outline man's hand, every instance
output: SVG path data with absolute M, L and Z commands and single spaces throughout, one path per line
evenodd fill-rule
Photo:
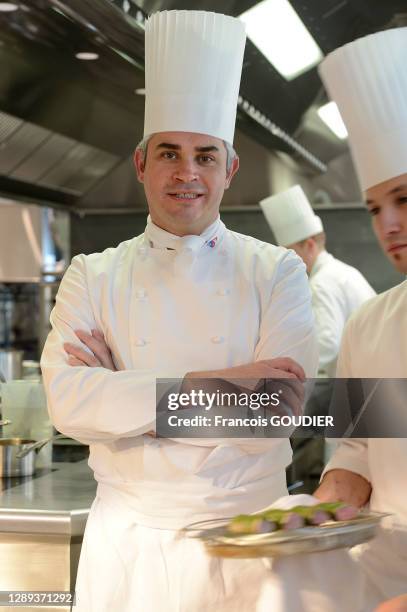
M 73 366 L 103 367 L 113 371 L 117 371 L 112 358 L 111 352 L 105 341 L 103 334 L 98 330 L 94 329 L 91 334 L 81 330 L 74 331 L 77 337 L 92 353 L 90 353 L 81 347 L 71 343 L 64 343 L 64 349 L 68 355 L 68 364 Z
M 283 390 L 281 406 L 272 408 L 273 412 L 284 414 L 284 404 L 288 405 L 294 415 L 302 414 L 305 393 L 303 383 L 306 377 L 303 368 L 292 359 L 288 357 L 272 359 L 264 360 L 244 365 L 219 370 L 190 372 L 186 374 L 182 387 L 182 392 L 188 392 L 199 384 L 193 381 L 217 379 L 217 387 L 221 386 L 224 391 L 230 390 L 224 386 L 228 384 L 244 393 L 253 393 L 260 381 L 266 381 L 266 387 L 263 391 L 269 394 Z M 209 391 L 213 390 L 208 381 L 207 386 Z M 287 381 L 282 383 L 281 378 Z
M 402 595 L 386 601 L 379 605 L 375 610 L 375 612 L 407 612 L 407 594 Z
M 334 469 L 326 473 L 319 487 L 313 494 L 316 497 L 322 502 L 329 502 L 342 501 L 347 503 L 356 507 L 361 507 L 367 503 L 370 497 L 372 488 L 369 482 L 363 477 L 353 472 L 343 469 Z
M 291 378 L 305 381 L 305 373 L 302 367 L 289 357 L 282 357 L 273 359 L 263 360 L 245 365 L 228 368 L 220 370 L 191 372 L 186 375 L 186 378 L 216 378 L 228 380 L 242 379 L 243 380 L 267 379 L 278 378 Z

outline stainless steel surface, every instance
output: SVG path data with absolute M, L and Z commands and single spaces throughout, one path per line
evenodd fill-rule
M 77 568 L 84 530 L 90 506 L 95 496 L 96 483 L 86 461 L 72 464 L 53 464 L 53 471 L 37 477 L 26 478 L 20 486 L 12 486 L 9 481 L 9 488 L 3 488 L 0 506 L 0 590 L 45 591 L 55 590 L 74 591 Z M 71 610 L 70 606 L 36 608 L 49 612 L 59 612 Z M 32 610 L 32 607 L 22 607 L 22 612 Z
M 70 246 L 69 242 L 70 222 L 68 213 L 51 209 L 46 207 L 20 203 L 10 199 L 0 198 L 0 281 L 10 283 L 37 283 L 42 280 L 44 274 L 53 274 L 63 272 L 70 259 Z
M 31 453 L 21 458 L 18 456 L 20 452 L 28 447 L 31 451 L 32 444 L 36 442 L 34 440 L 19 438 L 2 438 L 0 441 L 0 477 L 31 476 L 35 471 L 35 453 Z
M 17 459 L 21 459 L 25 457 L 32 452 L 41 450 L 41 448 L 50 442 L 57 439 L 66 438 L 65 434 L 57 434 L 47 438 L 33 443 L 33 444 L 27 446 L 19 451 L 16 455 Z
M 75 463 L 54 463 L 52 472 L 39 477 L 26 478 L 24 483 L 4 489 L 0 499 L 0 532 L 38 533 L 45 534 L 69 534 L 73 536 L 82 535 L 84 530 L 89 510 L 96 493 L 96 483 L 86 460 Z
M 0 371 L 4 380 L 2 382 L 18 379 L 22 377 L 22 368 L 23 352 L 22 350 L 8 349 L 0 349 Z
M 338 522 L 330 521 L 317 527 L 309 527 L 286 531 L 282 530 L 271 533 L 240 536 L 231 536 L 225 529 L 230 519 L 217 519 L 193 524 L 185 528 L 185 533 L 191 537 L 201 539 L 208 553 L 213 556 L 233 558 L 246 558 L 284 556 L 317 552 L 354 546 L 372 539 L 375 535 L 381 520 L 389 514 L 361 512 L 357 519 Z

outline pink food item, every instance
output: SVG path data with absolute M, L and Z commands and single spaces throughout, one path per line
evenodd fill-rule
M 317 509 L 313 514 L 309 516 L 308 520 L 309 524 L 317 526 L 330 520 L 331 520 L 331 515 L 323 510 L 319 510 Z
M 294 512 L 287 512 L 282 519 L 280 524 L 281 528 L 286 530 L 297 529 L 304 527 L 305 521 L 303 517 L 298 514 Z
M 345 505 L 340 507 L 334 512 L 334 517 L 336 521 L 345 521 L 350 520 L 356 518 L 359 512 L 357 508 L 353 506 L 349 505 Z

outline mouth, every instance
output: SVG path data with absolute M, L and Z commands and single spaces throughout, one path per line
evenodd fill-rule
M 403 244 L 392 245 L 387 248 L 387 252 L 390 253 L 395 253 L 402 250 L 403 249 L 407 248 L 407 243 Z
M 199 199 L 203 197 L 204 193 L 190 192 L 170 192 L 166 194 L 172 199 L 183 202 L 191 202 Z

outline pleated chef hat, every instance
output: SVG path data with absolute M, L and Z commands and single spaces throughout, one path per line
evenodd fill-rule
M 144 136 L 167 131 L 181 131 L 208 134 L 233 144 L 237 105 L 246 35 L 244 25 L 238 19 L 213 12 L 183 10 L 179 11 L 160 11 L 147 20 L 145 32 L 145 83 L 146 95 Z
M 362 189 L 366 189 L 407 172 L 407 27 L 384 31 L 370 35 L 345 45 L 328 55 L 320 65 L 319 70 L 321 77 L 330 96 L 337 104 L 349 134 L 349 142 Z
M 268 223 L 270 226 L 279 245 L 286 246 L 290 245 L 315 235 L 323 231 L 323 227 L 321 219 L 315 214 L 305 194 L 300 186 L 296 185 L 285 191 L 261 200 L 260 205 Z

